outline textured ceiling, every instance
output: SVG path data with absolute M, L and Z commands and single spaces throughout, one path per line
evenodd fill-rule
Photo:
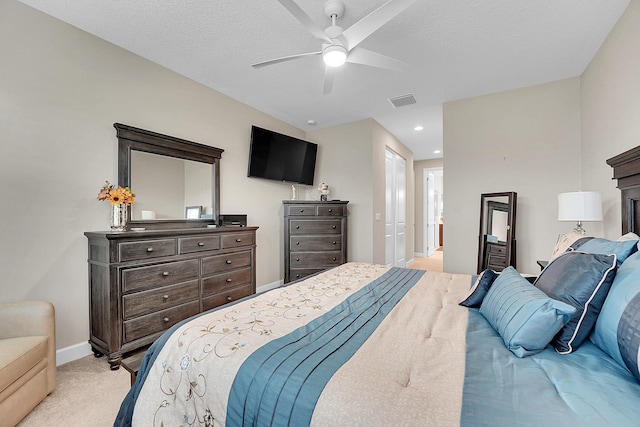
M 276 0 L 239 1 L 235 0 L 22 0 L 22 2 L 302 129 L 309 130 L 308 120 L 316 120 L 315 129 L 372 117 L 414 151 L 415 160 L 442 157 L 432 151 L 442 148 L 442 103 L 581 75 L 629 3 L 623 0 L 419 0 L 360 44 L 364 48 L 396 58 L 410 65 L 406 71 L 398 72 L 348 63 L 336 74 L 332 94 L 322 95 L 324 68 L 319 55 L 257 69 L 250 67 L 253 63 L 289 55 L 320 50 L 320 43 Z M 383 4 L 386 0 L 345 0 L 346 14 L 337 23 L 346 28 Z M 297 4 L 322 28 L 329 26 L 329 19 L 323 15 L 323 0 L 296 0 Z M 387 98 L 413 93 L 417 104 L 394 108 Z M 420 123 L 425 129 L 417 133 L 412 128 Z

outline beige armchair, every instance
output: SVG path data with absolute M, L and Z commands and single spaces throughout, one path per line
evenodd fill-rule
M 49 394 L 56 388 L 56 357 L 54 308 L 51 303 L 40 301 L 0 303 L 0 427 L 14 426 L 21 420 Z

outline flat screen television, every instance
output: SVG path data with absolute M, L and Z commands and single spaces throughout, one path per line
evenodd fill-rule
M 248 176 L 308 185 L 313 185 L 317 151 L 317 144 L 306 141 L 255 126 L 252 126 L 250 148 Z

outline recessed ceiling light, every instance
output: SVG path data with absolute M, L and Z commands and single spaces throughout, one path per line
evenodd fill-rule
M 434 154 L 440 154 L 441 152 L 441 150 L 434 150 Z
M 316 125 L 316 121 L 312 119 L 311 119 L 307 121 L 307 124 L 311 126 L 315 126 Z
M 424 129 L 424 127 L 420 125 L 416 126 L 414 128 L 415 131 L 420 131 Z

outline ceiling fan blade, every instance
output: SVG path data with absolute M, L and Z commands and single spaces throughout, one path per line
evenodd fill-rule
M 312 52 L 292 55 L 274 59 L 257 63 L 250 65 L 254 68 L 259 68 L 284 62 L 300 58 L 308 56 L 318 55 L 322 54 L 322 50 L 317 52 Z
M 332 67 L 325 66 L 324 83 L 323 90 L 323 94 L 326 95 L 332 92 L 334 79 L 336 72 L 336 68 Z
M 322 28 L 315 23 L 293 0 L 277 0 L 283 6 L 306 28 L 316 38 L 325 42 L 331 43 L 331 39 L 326 35 Z
M 410 66 L 406 63 L 382 54 L 378 53 L 359 47 L 349 52 L 347 58 L 347 62 L 376 67 L 400 71 L 404 70 Z
M 351 26 L 342 33 L 346 39 L 349 51 L 356 46 L 378 29 L 398 15 L 415 2 L 415 0 L 390 0 Z

